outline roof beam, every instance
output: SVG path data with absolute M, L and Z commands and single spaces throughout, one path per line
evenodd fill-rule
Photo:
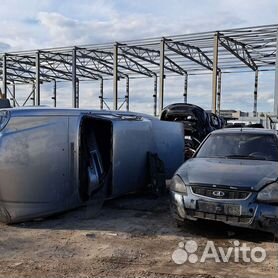
M 160 52 L 161 51 L 152 49 L 136 46 L 131 46 L 124 44 L 119 44 L 119 47 L 124 54 L 132 57 L 137 58 L 155 65 L 160 66 Z M 167 56 L 164 56 L 165 61 L 164 66 L 164 68 L 170 71 L 183 75 L 187 73 L 186 70 L 185 70 Z
M 194 62 L 210 70 L 214 69 L 213 68 L 213 63 L 211 59 L 198 47 L 187 44 L 186 43 L 173 41 L 169 39 L 165 39 L 165 43 L 170 50 Z
M 18 72 L 18 74 L 22 73 L 27 73 L 31 75 L 31 76 L 35 78 L 35 71 L 33 71 L 34 66 L 35 66 L 34 62 L 25 61 L 21 60 L 22 61 L 18 61 L 15 59 L 14 58 L 12 66 L 8 63 L 6 67 Z M 40 65 L 40 68 L 46 70 L 46 72 L 41 72 L 41 75 L 44 76 L 48 76 L 52 78 L 59 78 L 65 80 L 71 80 L 70 74 L 67 73 L 61 70 L 55 69 L 52 68 L 45 65 Z M 50 72 L 54 75 L 50 75 L 49 73 Z M 24 66 L 27 66 L 25 69 Z M 43 80 L 46 81 L 50 81 L 48 80 Z
M 236 57 L 254 71 L 256 71 L 258 67 L 247 49 L 246 44 L 243 43 L 233 39 L 233 38 L 223 35 L 225 34 L 218 33 L 218 36 L 219 42 L 222 46 Z
M 150 77 L 154 76 L 156 74 L 155 73 L 131 58 L 126 55 L 122 53 L 118 53 L 118 67 L 140 74 Z M 112 52 L 94 49 L 91 49 L 87 51 L 89 51 L 91 56 L 95 57 L 102 60 L 105 60 L 107 64 L 114 66 L 113 65 L 113 54 Z
M 150 70 L 146 67 L 142 65 L 133 59 L 127 56 L 128 55 L 119 54 L 118 57 L 118 66 L 121 67 L 125 68 L 146 76 L 150 77 L 154 76 L 154 72 Z M 124 65 L 122 65 L 119 63 L 124 63 Z
M 112 66 L 103 59 L 96 58 L 95 56 L 90 55 L 90 53 L 87 49 L 83 48 L 77 48 L 77 58 L 80 63 L 83 64 L 81 59 L 86 59 L 86 66 L 101 74 L 105 74 L 108 75 L 113 76 L 113 66 Z M 118 76 L 121 78 L 126 78 L 127 76 L 128 75 L 120 71 L 118 71 Z M 91 64 L 88 63 L 92 63 L 94 67 L 93 68 Z
M 44 56 L 44 52 L 40 52 L 41 56 L 40 58 L 41 62 L 40 64 L 41 72 L 42 76 L 49 76 L 52 78 L 59 78 L 65 80 L 71 80 L 71 72 L 69 67 L 71 67 L 71 63 L 65 60 L 53 59 Z M 27 72 L 32 70 L 35 65 L 35 57 L 23 57 L 12 55 L 7 56 L 11 62 L 12 61 L 14 65 L 18 65 L 19 66 L 18 70 L 22 70 L 23 72 Z M 90 79 L 97 80 L 101 78 L 101 76 L 96 74 L 85 67 L 77 65 L 77 69 L 78 71 L 77 76 L 80 78 L 84 77 Z M 58 68 L 62 66 L 66 67 L 64 69 Z M 50 75 L 49 73 L 50 72 L 54 75 Z M 54 61 L 54 64 L 50 63 Z M 25 64 L 26 68 L 23 68 Z
M 14 72 L 12 73 L 8 71 L 7 74 L 8 76 L 11 75 L 17 76 L 21 78 L 25 78 L 28 79 L 28 78 L 32 81 L 36 79 L 36 75 L 35 71 L 28 70 L 24 69 L 24 72 L 21 67 L 11 66 L 7 65 L 7 70 L 11 70 Z M 42 73 L 41 74 L 42 78 L 40 79 L 45 82 L 49 82 L 56 78 L 57 78 L 57 76 L 53 76 L 48 74 Z M 30 76 L 25 76 L 24 73 L 30 74 L 28 75 Z M 61 78 L 63 79 L 63 78 L 64 77 L 58 77 Z M 64 79 L 64 80 L 68 80 L 66 79 Z
M 52 71 L 58 71 L 57 67 L 62 66 L 64 66 L 67 72 L 71 75 L 71 70 L 72 64 L 71 59 L 72 61 L 72 54 L 69 55 L 64 53 L 58 53 L 60 54 L 49 52 L 42 52 L 41 59 L 43 62 L 47 63 Z M 82 77 L 95 80 L 100 80 L 101 76 L 93 71 L 93 69 L 77 63 L 76 66 L 77 72 L 77 76 L 82 78 Z M 50 57 L 47 54 L 49 53 L 53 54 L 59 57 L 61 59 L 54 58 L 54 56 Z M 51 62 L 55 62 L 57 64 L 52 65 Z M 61 68 L 60 72 L 63 71 Z

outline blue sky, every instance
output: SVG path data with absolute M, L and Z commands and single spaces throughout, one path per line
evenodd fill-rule
M 0 51 L 7 51 L 92 43 L 107 42 L 146 37 L 170 35 L 239 27 L 278 23 L 278 0 L 197 0 L 193 1 L 185 0 L 160 1 L 156 0 L 129 1 L 125 0 L 120 1 L 58 0 L 2 0 L 0 14 L 1 31 L 0 36 Z M 244 78 L 237 74 L 223 76 L 223 108 L 232 108 L 252 111 L 253 74 L 245 73 Z M 137 80 L 131 82 L 131 108 L 151 113 L 152 103 L 152 80 Z M 189 80 L 189 100 L 206 108 L 210 107 L 211 99 L 210 95 L 211 87 L 211 76 L 197 77 L 192 75 Z M 274 73 L 262 73 L 260 77 L 259 92 L 259 111 L 271 111 L 273 103 Z M 85 83 L 81 86 L 82 106 L 98 107 L 98 83 L 89 84 Z M 183 80 L 179 77 L 166 79 L 166 102 L 181 101 Z M 70 88 L 65 84 L 58 84 L 59 91 L 58 104 L 62 106 L 70 106 Z M 50 87 L 43 84 L 43 98 L 44 104 L 50 104 Z M 112 96 L 111 85 L 108 80 L 105 84 L 105 95 Z M 30 87 L 26 86 L 20 89 L 28 91 Z M 120 84 L 120 90 L 124 89 L 124 84 Z M 146 92 L 147 96 L 141 96 Z

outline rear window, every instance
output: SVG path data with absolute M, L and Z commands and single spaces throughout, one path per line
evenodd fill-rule
M 235 133 L 222 133 L 210 135 L 208 139 L 204 143 L 198 152 L 196 157 L 210 158 L 215 157 L 222 158 L 237 159 L 250 159 L 261 160 L 278 161 L 278 144 L 276 136 L 271 134 L 257 134 Z

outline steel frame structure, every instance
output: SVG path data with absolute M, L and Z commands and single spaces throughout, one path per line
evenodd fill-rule
M 254 89 L 254 104 L 253 115 L 257 116 L 258 72 L 268 70 L 276 70 L 277 77 L 277 44 L 278 24 L 269 25 L 199 33 L 120 42 L 97 45 L 88 45 L 6 53 L 0 54 L 0 79 L 2 83 L 2 98 L 11 98 L 13 106 L 19 106 L 16 96 L 16 84 L 32 84 L 32 91 L 27 97 L 23 105 L 25 105 L 29 99 L 33 99 L 33 105 L 40 105 L 41 101 L 40 90 L 41 84 L 45 82 L 53 82 L 53 106 L 57 106 L 57 87 L 56 82 L 63 81 L 68 81 L 72 83 L 72 107 L 79 107 L 79 82 L 86 80 L 92 80 L 100 83 L 99 91 L 100 109 L 109 108 L 105 100 L 103 82 L 106 78 L 113 80 L 113 110 L 121 109 L 125 103 L 128 111 L 129 105 L 130 78 L 153 78 L 154 85 L 153 87 L 154 115 L 157 115 L 157 103 L 159 99 L 159 112 L 164 108 L 164 80 L 167 75 L 179 75 L 184 77 L 183 101 L 187 103 L 188 85 L 188 76 L 192 74 L 212 74 L 212 111 L 219 113 L 221 105 L 221 74 L 230 72 L 253 71 L 255 76 Z M 119 105 L 118 88 L 118 82 L 121 78 L 126 80 L 126 91 L 123 103 Z M 276 86 L 275 105 L 278 110 L 278 90 Z

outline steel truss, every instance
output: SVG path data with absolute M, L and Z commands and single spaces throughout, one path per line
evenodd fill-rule
M 183 76 L 184 80 L 183 101 L 187 102 L 189 75 L 194 74 L 212 74 L 212 109 L 215 113 L 220 111 L 221 93 L 221 74 L 230 72 L 253 71 L 255 75 L 254 94 L 254 116 L 257 115 L 258 73 L 265 70 L 275 70 L 277 47 L 277 36 L 278 24 L 272 25 L 207 32 L 142 40 L 118 42 L 111 44 L 78 46 L 7 53 L 2 53 L 0 59 L 0 78 L 2 82 L 2 91 L 3 97 L 10 98 L 14 106 L 19 106 L 16 91 L 17 84 L 32 84 L 32 92 L 26 96 L 25 105 L 31 98 L 34 105 L 40 105 L 40 85 L 46 82 L 53 82 L 53 106 L 57 105 L 57 82 L 68 81 L 72 82 L 72 107 L 79 107 L 79 82 L 90 80 L 94 82 L 99 82 L 99 91 L 100 109 L 109 108 L 104 93 L 104 80 L 113 79 L 113 109 L 120 109 L 125 105 L 127 111 L 129 108 L 130 78 L 153 78 L 154 85 L 153 90 L 154 114 L 156 116 L 159 99 L 159 112 L 164 106 L 164 80 L 169 75 Z M 122 78 L 126 81 L 126 88 L 122 104 L 118 105 L 118 82 Z

